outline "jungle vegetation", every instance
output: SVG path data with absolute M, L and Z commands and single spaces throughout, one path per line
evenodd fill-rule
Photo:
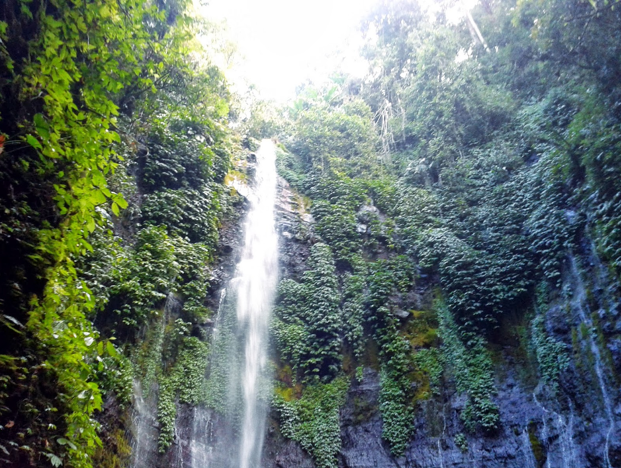
M 590 241 L 617 281 L 621 272 L 621 8 L 618 0 L 482 0 L 471 13 L 480 35 L 469 21 L 453 22 L 441 12 L 431 18 L 415 0 L 381 1 L 363 24 L 369 73 L 361 80 L 336 71 L 329 82 L 304 84 L 292 105 L 280 109 L 258 101 L 235 135 L 227 123 L 239 115 L 222 71 L 212 65 L 195 36 L 205 25 L 191 16 L 186 0 L 5 0 L 0 7 L 0 461 L 8 466 L 118 467 L 126 464 L 130 450 L 124 431 L 137 381 L 143 396 L 158 392 L 159 451 L 166 452 L 172 443 L 177 404 L 215 404 L 203 390 L 210 345 L 201 325 L 209 321 L 210 268 L 218 258 L 219 230 L 240 215 L 241 197 L 224 184 L 234 155 L 260 138 L 277 136 L 282 143 L 277 170 L 308 201 L 315 222 L 311 232 L 297 232 L 297 241 L 312 244 L 304 274 L 280 282 L 272 327 L 278 367 L 273 407 L 283 435 L 299 442 L 320 467 L 337 466 L 339 410 L 351 381 L 362 379 L 364 367 L 374 367 L 381 376 L 379 406 L 386 445 L 397 457 L 407 448 L 417 403 L 438 396 L 448 380 L 468 400 L 461 417 L 466 434 L 492 434 L 500 425 L 491 348 L 499 340 L 504 319 L 543 306 L 557 293 L 568 253 Z M 534 349 L 538 374 L 552 389 L 568 364 L 567 350 L 535 320 L 527 333 Z

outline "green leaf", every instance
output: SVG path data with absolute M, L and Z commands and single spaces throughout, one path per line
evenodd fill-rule
M 104 342 L 102 341 L 100 341 L 97 346 L 97 351 L 99 356 L 102 356 L 104 351 Z
M 107 351 L 110 356 L 113 357 L 119 357 L 119 354 L 112 343 L 109 341 L 107 341 L 106 346 Z
M 120 211 L 117 203 L 113 202 L 111 205 L 111 208 L 113 212 L 116 216 L 119 216 Z
M 49 126 L 45 120 L 44 116 L 39 113 L 34 115 L 34 123 L 37 131 L 42 137 L 46 139 L 50 137 Z
M 29 134 L 26 137 L 26 141 L 33 147 L 36 149 L 42 149 L 42 146 L 38 140 L 33 136 Z
M 128 203 L 127 202 L 123 197 L 123 196 L 119 194 L 119 196 L 115 198 L 115 202 L 118 204 L 121 209 L 125 209 L 128 207 Z
M 44 454 L 50 461 L 53 467 L 60 467 L 63 463 L 61 458 L 56 455 L 52 453 L 44 453 Z
M 32 20 L 33 18 L 33 16 L 27 5 L 22 4 L 21 7 L 21 11 L 28 19 Z

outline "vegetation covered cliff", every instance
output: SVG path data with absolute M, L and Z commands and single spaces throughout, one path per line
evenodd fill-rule
M 621 271 L 621 3 L 611 0 L 484 0 L 458 21 L 447 13 L 458 3 L 445 0 L 434 14 L 415 1 L 380 2 L 364 24 L 369 72 L 363 79 L 336 72 L 328 83 L 306 83 L 291 106 L 279 108 L 256 102 L 249 118 L 236 108 L 223 74 L 205 57 L 196 34 L 207 26 L 192 17 L 186 2 L 7 0 L 0 8 L 0 337 L 0 459 L 6 466 L 145 467 L 196 464 L 195 450 L 208 450 L 211 438 L 237 427 L 223 419 L 227 368 L 219 363 L 235 333 L 212 342 L 219 309 L 230 307 L 221 291 L 232 274 L 246 202 L 234 186 L 253 177 L 253 147 L 259 138 L 279 137 L 281 276 L 271 328 L 275 388 L 264 457 L 264 466 L 398 466 L 621 467 L 620 381 L 621 361 L 620 275 Z
M 618 376 L 620 368 L 619 275 L 616 234 L 620 222 L 618 174 L 619 100 L 619 6 L 612 2 L 481 2 L 469 19 L 456 24 L 441 13 L 431 18 L 416 2 L 385 2 L 365 22 L 370 75 L 360 81 L 337 73 L 330 83 L 305 86 L 288 112 L 289 122 L 277 129 L 289 152 L 280 158 L 280 174 L 309 201 L 314 224 L 297 238 L 313 245 L 304 275 L 281 281 L 274 330 L 275 342 L 282 360 L 276 401 L 281 429 L 309 452 L 318 466 L 390 466 L 390 457 L 369 455 L 368 447 L 379 435 L 374 415 L 381 414 L 381 439 L 402 466 L 545 466 L 619 466 Z M 373 397 L 358 393 L 368 367 L 379 373 L 379 388 Z M 349 422 L 340 424 L 342 447 L 331 434 L 339 434 L 338 405 Z M 353 386 L 346 401 L 343 374 Z

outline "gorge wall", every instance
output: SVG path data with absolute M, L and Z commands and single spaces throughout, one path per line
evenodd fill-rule
M 499 426 L 490 432 L 467 433 L 462 416 L 468 397 L 456 389 L 455 372 L 467 372 L 462 363 L 449 361 L 434 391 L 414 399 L 413 432 L 402 456 L 395 457 L 382 437 L 382 419 L 380 409 L 380 366 L 370 358 L 364 363 L 361 379 L 352 376 L 344 403 L 339 412 L 339 424 L 342 446 L 337 456 L 339 467 L 466 467 L 528 467 L 617 466 L 621 463 L 618 388 L 620 314 L 618 308 L 618 286 L 593 252 L 590 240 L 584 239 L 581 251 L 573 256 L 569 251 L 558 297 L 545 307 L 536 304 L 535 298 L 503 322 L 490 341 L 491 367 L 495 389 L 492 401 L 498 406 Z M 280 202 L 281 257 L 284 277 L 300 279 L 304 260 L 308 257 L 311 244 L 318 239 L 312 235 L 314 222 L 285 182 L 281 189 L 286 198 Z M 399 315 L 399 326 L 405 336 L 425 311 L 438 328 L 438 320 L 433 298 L 435 285 L 431 279 L 418 277 L 398 306 L 409 313 Z M 299 466 L 315 466 L 311 458 L 298 445 L 284 439 L 278 429 L 283 420 L 275 410 L 266 444 L 265 465 L 278 467 Z M 560 361 L 562 369 L 554 382 L 545 374 Z M 411 384 L 415 393 L 429 383 L 414 380 Z M 444 334 L 451 332 L 439 325 L 439 340 L 447 340 Z M 421 348 L 413 343 L 411 353 L 416 354 Z M 580 271 L 575 265 L 581 261 Z
M 239 387 L 244 337 L 238 323 L 236 294 L 230 286 L 243 253 L 243 221 L 252 207 L 250 188 L 256 185 L 258 140 L 273 137 L 279 180 L 275 211 L 279 243 L 278 285 L 269 330 L 268 384 L 257 386 L 257 401 L 267 412 L 262 467 L 621 467 L 621 289 L 621 32 L 618 0 L 482 0 L 469 15 L 451 19 L 452 1 L 435 12 L 412 0 L 378 3 L 362 24 L 366 44 L 360 52 L 369 72 L 362 79 L 337 70 L 325 81 L 300 85 L 295 100 L 285 107 L 232 95 L 224 76 L 201 47 L 189 1 L 151 2 L 144 0 L 33 1 L 7 0 L 0 8 L 0 408 L 0 463 L 8 467 L 139 468 L 237 466 L 244 408 Z

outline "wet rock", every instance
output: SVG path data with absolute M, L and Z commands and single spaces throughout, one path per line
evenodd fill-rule
M 411 313 L 405 310 L 397 309 L 392 312 L 394 316 L 395 316 L 403 320 L 404 320 L 410 317 Z
M 281 278 L 290 278 L 299 279 L 305 269 L 306 260 L 310 254 L 310 248 L 313 237 L 313 221 L 312 217 L 296 199 L 296 195 L 284 179 L 279 178 L 277 190 L 277 200 L 275 210 L 277 226 L 280 234 L 279 245 L 279 261 L 281 273 Z

